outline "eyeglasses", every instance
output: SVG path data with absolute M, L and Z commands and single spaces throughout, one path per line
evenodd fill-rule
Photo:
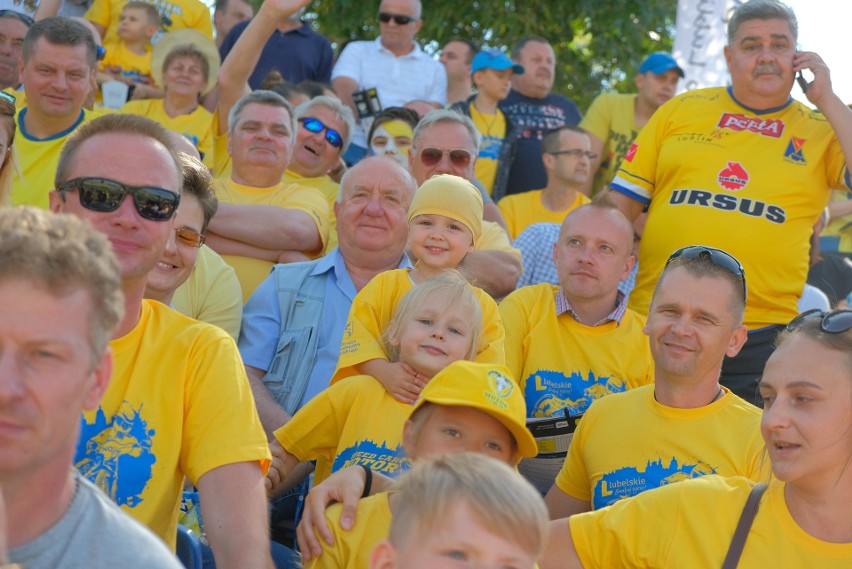
M 314 133 L 322 133 L 325 129 L 325 140 L 335 148 L 341 148 L 343 145 L 343 137 L 339 132 L 327 126 L 318 119 L 310 117 L 303 118 L 300 118 L 299 121 L 307 131 Z
M 467 168 L 471 160 L 471 155 L 468 151 L 459 149 L 447 150 L 436 148 L 425 148 L 419 153 L 421 162 L 428 167 L 436 166 L 442 160 L 445 155 L 449 155 L 450 161 L 455 167 L 462 168 Z
M 15 18 L 22 22 L 29 27 L 32 27 L 35 23 L 33 18 L 26 14 L 12 10 L 4 9 L 0 11 L 0 18 L 11 17 Z
M 388 13 L 384 12 L 379 12 L 379 18 L 380 22 L 384 23 L 388 23 L 392 20 L 398 25 L 402 26 L 410 23 L 418 19 L 410 16 L 393 14 Z
M 90 210 L 100 212 L 113 212 L 119 208 L 126 195 L 130 194 L 133 198 L 135 207 L 140 216 L 146 219 L 154 221 L 166 221 L 172 218 L 177 209 L 180 199 L 179 194 L 166 189 L 146 186 L 133 186 L 109 179 L 88 177 L 80 177 L 67 182 L 58 188 L 59 192 L 78 190 L 80 202 L 83 207 Z
M 598 158 L 598 154 L 590 151 L 586 151 L 579 149 L 570 149 L 566 150 L 563 150 L 547 153 L 553 155 L 567 155 L 578 158 L 584 156 L 590 160 L 594 160 Z
M 205 235 L 188 228 L 175 229 L 178 240 L 185 245 L 196 248 L 200 248 L 205 243 L 206 237 Z
M 715 265 L 728 270 L 740 279 L 743 289 L 743 300 L 746 301 L 746 285 L 745 272 L 739 261 L 734 257 L 723 250 L 707 246 L 700 246 L 696 245 L 678 249 L 670 256 L 666 263 L 666 268 L 676 259 L 680 258 L 687 259 L 694 259 L 698 258 L 707 259 Z
M 793 331 L 802 327 L 806 321 L 817 319 L 821 319 L 820 324 L 820 330 L 829 334 L 840 334 L 849 331 L 852 327 L 852 310 L 846 309 L 839 309 L 831 311 L 823 311 L 819 309 L 813 309 L 804 312 L 795 317 L 786 327 L 787 331 Z

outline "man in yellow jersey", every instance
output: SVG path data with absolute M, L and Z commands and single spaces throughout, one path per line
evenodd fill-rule
M 593 153 L 597 155 L 591 166 L 592 177 L 588 181 L 589 196 L 606 188 L 618 169 L 630 145 L 656 110 L 675 95 L 679 79 L 685 74 L 670 53 L 656 52 L 648 56 L 641 64 L 635 79 L 637 92 L 632 94 L 614 93 L 604 93 L 595 98 L 579 125 L 590 135 Z
M 573 437 L 564 464 L 546 498 L 552 520 L 607 506 L 617 501 L 663 485 L 709 474 L 749 477 L 756 481 L 768 474 L 768 464 L 763 459 L 764 445 L 759 428 L 761 412 L 718 384 L 723 357 L 736 354 L 746 340 L 746 330 L 742 323 L 745 300 L 745 278 L 737 260 L 719 249 L 695 245 L 675 252 L 658 282 L 645 329 L 655 365 L 653 383 L 596 400 L 586 412 Z
M 274 263 L 302 260 L 318 256 L 324 249 L 329 229 L 329 207 L 326 199 L 318 189 L 284 183 L 282 178 L 289 163 L 294 139 L 295 123 L 289 103 L 278 94 L 268 91 L 255 91 L 245 96 L 230 110 L 228 124 L 228 149 L 233 165 L 230 175 L 217 178 L 215 184 L 220 206 L 209 227 L 208 242 L 237 272 L 245 302 L 268 274 Z
M 443 110 L 433 110 L 423 117 L 413 131 L 413 144 L 409 158 L 409 169 L 419 185 L 436 174 L 451 174 L 472 181 L 475 177 L 475 164 L 479 146 L 479 134 L 469 118 L 455 111 Z M 513 291 L 520 275 L 521 265 L 520 252 L 512 247 L 507 234 L 501 226 L 494 222 L 483 220 L 482 235 L 476 242 L 476 250 L 466 255 L 461 267 L 466 273 L 474 278 L 478 286 L 496 298 L 501 298 Z
M 587 182 L 591 175 L 591 165 L 597 156 L 592 150 L 590 136 L 578 127 L 566 125 L 545 133 L 542 139 L 542 160 L 547 177 L 547 184 L 544 188 L 506 196 L 499 201 L 498 205 L 505 219 L 510 238 L 514 240 L 528 227 L 535 223 L 561 223 L 570 211 L 590 201 L 584 192 Z
M 330 213 L 329 237 L 324 251 L 329 251 L 337 245 L 336 221 L 332 211 L 339 192 L 339 185 L 329 174 L 339 168 L 346 170 L 342 157 L 350 141 L 355 122 L 351 109 L 334 97 L 318 96 L 300 105 L 295 110 L 297 129 L 292 158 L 283 178 L 285 182 L 311 187 L 320 190 L 328 202 Z
M 65 145 L 56 174 L 55 190 L 50 193 L 51 210 L 81 217 L 108 237 L 119 263 L 125 312 L 110 341 L 114 362 L 112 378 L 98 406 L 83 415 L 74 466 L 112 498 L 123 510 L 149 527 L 171 547 L 175 547 L 179 504 L 186 476 L 198 488 L 207 536 L 219 568 L 267 568 L 271 564 L 265 495 L 262 480 L 271 457 L 235 342 L 222 329 L 182 315 L 161 303 L 143 298 L 149 273 L 162 256 L 182 189 L 182 166 L 169 133 L 157 123 L 136 115 L 106 115 L 83 125 Z
M 796 51 L 797 21 L 790 7 L 773 0 L 750 0 L 737 8 L 729 22 L 725 53 L 733 85 L 692 91 L 677 96 L 659 108 L 631 146 L 609 192 L 631 220 L 647 207 L 648 217 L 640 247 L 640 266 L 629 304 L 639 312 L 647 311 L 653 286 L 666 260 L 674 249 L 696 242 L 726 250 L 741 260 L 751 283 L 744 321 L 749 330 L 749 340 L 737 357 L 724 363 L 721 382 L 754 403 L 757 381 L 768 358 L 779 326 L 791 320 L 797 313 L 797 301 L 804 287 L 809 261 L 809 240 L 813 225 L 827 203 L 830 188 L 850 190 L 846 158 L 852 155 L 852 112 L 832 90 L 828 67 L 816 53 Z M 795 75 L 804 69 L 813 74 L 813 81 L 800 80 L 817 113 L 790 97 Z
M 647 339 L 643 333 L 644 318 L 627 308 L 627 300 L 618 288 L 620 281 L 627 277 L 635 261 L 633 254 L 633 228 L 623 214 L 610 203 L 595 203 L 581 206 L 568 214 L 561 226 L 559 237 L 552 250 L 560 285 L 545 283 L 518 289 L 503 300 L 499 306 L 506 331 L 505 347 L 507 365 L 523 390 L 527 405 L 527 417 L 536 425 L 544 427 L 546 418 L 580 417 L 596 399 L 650 383 L 653 379 L 653 367 Z M 544 494 L 549 490 L 564 460 L 568 437 L 561 446 L 541 442 L 539 457 L 521 462 L 520 471 Z M 555 440 L 551 431 L 541 436 L 549 441 Z
M 70 19 L 57 17 L 41 20 L 32 26 L 24 39 L 20 74 L 28 104 L 18 114 L 18 135 L 15 142 L 22 175 L 15 175 L 11 197 L 12 205 L 32 205 L 44 209 L 48 209 L 48 195 L 51 188 L 61 149 L 70 134 L 83 123 L 91 119 L 93 115 L 82 107 L 92 87 L 92 78 L 96 68 L 96 44 L 89 30 L 80 23 Z

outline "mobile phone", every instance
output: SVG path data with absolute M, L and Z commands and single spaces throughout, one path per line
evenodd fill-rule
M 808 89 L 808 83 L 803 74 L 801 70 L 796 73 L 796 80 L 800 87 L 803 93 Z

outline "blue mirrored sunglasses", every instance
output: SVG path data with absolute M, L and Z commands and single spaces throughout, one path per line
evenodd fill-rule
M 304 118 L 300 118 L 299 121 L 307 131 L 314 133 L 321 133 L 325 130 L 325 140 L 335 148 L 342 148 L 343 144 L 343 137 L 339 132 L 327 126 L 318 119 L 311 117 L 306 117 Z

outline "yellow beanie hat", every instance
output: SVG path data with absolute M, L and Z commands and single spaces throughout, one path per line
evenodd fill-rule
M 480 238 L 482 230 L 483 204 L 482 197 L 479 190 L 471 183 L 463 178 L 447 174 L 441 174 L 432 177 L 422 184 L 415 193 L 410 206 L 408 216 L 409 223 L 415 216 L 427 214 L 441 215 L 455 220 L 465 225 L 472 232 L 474 243 Z

